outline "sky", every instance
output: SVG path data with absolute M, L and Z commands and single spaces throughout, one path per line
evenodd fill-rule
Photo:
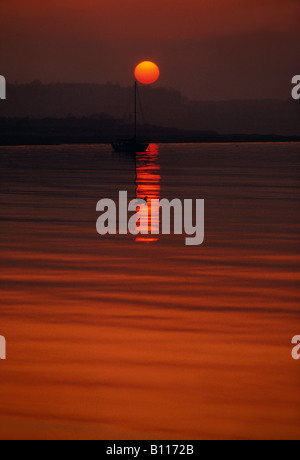
M 290 96 L 292 76 L 300 73 L 299 63 L 300 59 L 299 33 L 300 27 L 300 2 L 296 0 L 204 0 L 28 0 L 0 0 L 1 35 L 0 52 L 0 73 L 10 81 L 28 82 L 34 80 L 46 82 L 83 82 L 104 83 L 108 81 L 125 85 L 132 83 L 134 66 L 143 59 L 156 61 L 162 71 L 159 85 L 178 89 L 189 98 L 209 100 L 278 98 L 285 99 Z

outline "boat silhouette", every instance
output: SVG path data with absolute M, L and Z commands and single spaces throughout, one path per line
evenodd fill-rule
M 142 142 L 138 141 L 137 134 L 137 94 L 138 88 L 137 81 L 135 81 L 134 90 L 134 136 L 131 138 L 118 140 L 112 143 L 113 149 L 117 152 L 127 152 L 131 153 L 138 152 L 146 152 L 149 146 L 149 143 Z

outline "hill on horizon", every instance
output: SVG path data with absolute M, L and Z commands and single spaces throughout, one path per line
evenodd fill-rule
M 300 104 L 292 99 L 288 100 L 238 100 L 216 101 L 196 101 L 187 99 L 177 90 L 159 87 L 151 87 L 141 86 L 139 92 L 141 103 L 139 110 L 139 119 L 140 123 L 166 127 L 172 127 L 183 130 L 217 131 L 221 134 L 230 134 L 234 133 L 293 136 L 300 135 Z M 133 88 L 112 84 L 59 83 L 45 84 L 38 81 L 27 84 L 7 84 L 7 99 L 0 102 L 0 118 L 47 118 L 86 117 L 119 118 L 130 124 L 133 116 Z

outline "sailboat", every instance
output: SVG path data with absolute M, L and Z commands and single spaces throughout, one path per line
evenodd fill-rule
M 137 89 L 138 91 L 137 81 L 135 81 L 134 90 L 134 137 L 130 139 L 119 140 L 112 143 L 113 149 L 117 152 L 126 152 L 130 153 L 139 152 L 146 152 L 150 144 L 146 143 L 138 142 L 137 137 Z

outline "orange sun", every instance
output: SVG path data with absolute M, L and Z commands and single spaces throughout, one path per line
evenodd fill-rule
M 141 63 L 135 68 L 135 78 L 141 83 L 146 85 L 147 84 L 151 84 L 157 81 L 159 77 L 160 73 L 158 66 L 152 62 L 148 61 L 145 61 Z

